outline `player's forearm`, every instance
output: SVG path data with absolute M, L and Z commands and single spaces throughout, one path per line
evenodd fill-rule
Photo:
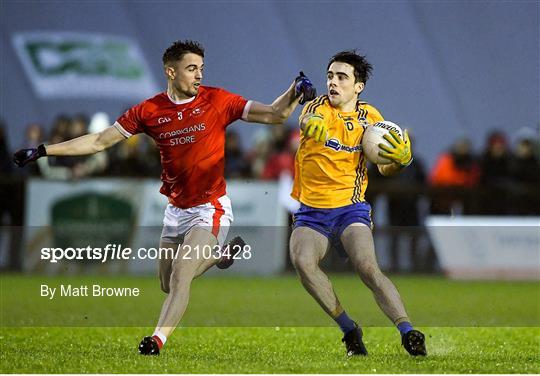
M 299 102 L 300 98 L 295 96 L 295 83 L 293 82 L 289 88 L 285 92 L 275 99 L 271 105 L 273 112 L 274 124 L 280 124 L 286 121 L 295 109 Z
M 384 176 L 390 176 L 395 175 L 401 172 L 405 167 L 395 162 L 392 162 L 392 163 L 384 165 L 377 165 L 379 172 Z
M 46 147 L 47 156 L 76 156 L 93 154 L 105 149 L 105 145 L 99 141 L 100 136 L 99 132 L 94 134 L 89 134 L 70 140 L 56 144 L 48 145 Z

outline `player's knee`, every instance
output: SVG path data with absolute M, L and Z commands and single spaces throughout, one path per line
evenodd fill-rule
M 370 287 L 374 287 L 378 285 L 380 280 L 382 276 L 382 273 L 379 268 L 375 265 L 363 265 L 358 268 L 358 272 L 362 280 L 366 285 Z
M 168 291 L 165 291 L 168 293 L 172 292 L 171 291 L 171 290 L 178 291 L 178 290 L 190 285 L 191 281 L 194 278 L 188 279 L 187 280 L 186 275 L 185 275 L 181 273 L 173 271 L 171 275 L 171 277 L 168 286 L 164 286 L 164 287 L 168 287 Z
M 296 270 L 301 273 L 309 273 L 317 268 L 317 263 L 315 259 L 309 255 L 295 253 L 297 254 L 291 254 L 291 260 Z
M 173 265 L 169 282 L 169 290 L 174 287 L 178 286 L 185 282 L 190 283 L 195 276 L 195 272 L 193 268 L 184 266 L 179 263 L 174 265 Z

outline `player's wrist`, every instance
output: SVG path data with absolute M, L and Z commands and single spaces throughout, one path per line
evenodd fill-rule
M 401 170 L 402 169 L 407 167 L 413 162 L 413 158 L 412 155 L 411 155 L 409 160 L 408 161 L 404 163 L 400 162 L 399 165 Z
M 305 119 L 306 123 L 313 120 L 322 120 L 324 119 L 323 116 L 319 115 L 320 114 L 315 114 L 311 113 L 311 114 L 306 115 Z
M 42 157 L 47 156 L 47 152 L 46 148 L 44 144 L 41 144 L 37 146 L 38 157 Z
M 300 121 L 300 128 L 303 132 L 305 130 L 310 122 L 311 121 L 316 118 L 322 119 L 324 118 L 320 115 L 311 113 L 310 113 L 303 115 L 303 116 Z

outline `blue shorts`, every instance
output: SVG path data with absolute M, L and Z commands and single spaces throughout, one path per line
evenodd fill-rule
M 343 255 L 340 238 L 344 230 L 353 223 L 361 223 L 366 225 L 371 229 L 373 225 L 371 219 L 371 207 L 369 203 L 365 202 L 361 202 L 342 207 L 329 209 L 323 209 L 315 208 L 302 204 L 297 212 L 293 216 L 293 229 L 299 227 L 308 227 L 322 234 L 328 238 L 331 245 L 338 246 L 338 251 Z

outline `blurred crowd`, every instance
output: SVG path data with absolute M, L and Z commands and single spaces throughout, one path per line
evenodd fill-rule
M 6 163 L 9 172 L 58 180 L 74 180 L 86 177 L 108 176 L 113 177 L 160 177 L 160 167 L 159 154 L 153 141 L 147 137 L 138 135 L 118 144 L 103 152 L 88 156 L 68 157 L 57 157 L 41 158 L 35 163 L 27 165 L 24 169 L 16 170 L 11 162 L 11 155 Z M 42 143 L 49 144 L 55 144 L 90 133 L 98 132 L 111 124 L 107 115 L 103 113 L 96 113 L 91 118 L 84 114 L 76 114 L 72 116 L 61 114 L 54 120 L 49 132 L 45 132 L 46 127 L 37 123 L 31 123 L 26 127 L 24 143 L 16 148 L 33 148 Z
M 530 128 L 524 128 L 514 135 L 512 144 L 503 131 L 493 131 L 485 141 L 480 154 L 475 153 L 473 143 L 467 138 L 461 138 L 455 141 L 451 148 L 440 155 L 430 171 L 425 171 L 425 165 L 420 158 L 416 157 L 413 164 L 397 177 L 382 180 L 376 171 L 369 172 L 370 182 L 391 183 L 396 180 L 402 188 L 413 185 L 438 189 L 438 194 L 430 195 L 430 212 L 436 214 L 538 214 L 539 210 L 535 202 L 528 199 L 532 191 L 539 192 L 540 174 L 538 132 Z M 91 156 L 43 158 L 23 169 L 15 169 L 11 160 L 13 150 L 9 150 L 4 132 L 6 127 L 0 123 L 0 171 L 2 175 L 13 173 L 36 176 L 52 179 L 73 180 L 91 176 L 130 177 L 159 177 L 161 171 L 158 151 L 153 140 L 144 135 L 137 135 L 103 152 Z M 252 148 L 245 150 L 237 133 L 232 128 L 227 132 L 225 150 L 226 159 L 225 176 L 229 179 L 239 178 L 248 179 L 279 180 L 282 175 L 293 176 L 295 152 L 299 145 L 300 135 L 298 129 L 292 125 L 281 127 L 259 127 Z M 36 123 L 28 124 L 24 144 L 17 145 L 17 149 L 35 147 L 41 143 L 56 143 L 71 139 L 87 133 L 97 132 L 112 124 L 105 113 L 97 113 L 90 117 L 84 114 L 67 115 L 61 114 L 54 121 L 48 133 L 44 126 Z M 410 213 L 415 205 L 416 192 L 409 192 L 409 200 L 405 191 L 401 195 L 389 196 L 390 207 L 398 207 L 406 201 L 411 207 L 396 211 L 396 216 L 401 212 Z M 466 195 L 468 191 L 481 192 L 473 197 Z
M 393 180 L 404 187 L 406 183 L 427 189 L 430 198 L 429 213 L 433 214 L 504 215 L 540 215 L 540 146 L 538 133 L 530 128 L 522 128 L 516 135 L 514 142 L 510 142 L 506 134 L 499 130 L 492 131 L 487 137 L 480 153 L 475 153 L 473 144 L 469 138 L 463 137 L 456 140 L 447 151 L 441 152 L 430 171 L 425 169 L 425 165 L 420 158 L 416 157 L 412 164 L 400 174 L 391 178 L 385 178 L 380 182 L 390 184 Z M 389 205 L 393 216 L 408 216 L 410 221 L 416 222 L 413 214 L 418 194 L 404 192 L 400 195 L 390 196 Z M 376 172 L 370 172 L 370 182 L 380 180 Z M 406 220 L 402 224 L 407 225 Z
M 88 156 L 70 157 L 52 157 L 39 159 L 37 163 L 28 164 L 24 169 L 16 169 L 12 162 L 12 150 L 8 147 L 4 124 L 0 124 L 0 174 L 20 174 L 30 176 L 39 176 L 50 179 L 63 180 L 74 180 L 86 177 L 159 177 L 161 172 L 159 152 L 153 140 L 143 134 L 134 136 L 114 146 L 103 152 Z M 289 127 L 274 127 L 260 130 L 257 134 L 253 149 L 243 150 L 239 135 L 233 130 L 227 131 L 225 151 L 226 158 L 225 173 L 226 178 L 250 178 L 270 180 L 278 179 L 282 172 L 287 171 L 292 177 L 294 169 L 294 155 L 299 143 L 300 135 L 298 131 Z M 84 114 L 76 114 L 72 116 L 61 114 L 54 121 L 48 133 L 43 125 L 35 123 L 26 126 L 24 143 L 13 149 L 37 147 L 40 143 L 53 144 L 65 141 L 89 133 L 97 132 L 112 124 L 106 114 L 98 113 L 90 118 Z
M 441 153 L 430 170 L 417 152 L 413 164 L 394 177 L 381 177 L 375 166 L 370 166 L 367 199 L 374 208 L 375 236 L 388 238 L 389 264 L 384 267 L 393 272 L 407 270 L 429 272 L 436 270 L 436 257 L 423 226 L 425 217 L 430 214 L 457 215 L 540 215 L 540 177 L 539 138 L 537 130 L 523 129 L 512 135 L 512 143 L 503 131 L 493 131 L 481 145 L 474 145 L 468 138 L 460 138 L 446 151 Z M 112 123 L 105 113 L 98 113 L 90 117 L 83 114 L 59 115 L 49 128 L 35 122 L 26 126 L 24 144 L 8 147 L 5 124 L 0 124 L 0 225 L 9 225 L 16 229 L 23 225 L 25 176 L 36 176 L 50 179 L 72 181 L 88 177 L 142 177 L 159 178 L 161 172 L 159 152 L 153 140 L 145 135 L 137 135 L 103 152 L 91 156 L 42 158 L 22 169 L 16 168 L 11 160 L 14 149 L 35 147 L 42 143 L 50 144 L 64 141 L 89 133 L 99 132 Z M 298 203 L 289 197 L 294 171 L 295 154 L 300 142 L 300 134 L 296 125 L 292 124 L 282 127 L 259 127 L 249 149 L 244 149 L 239 135 L 233 128 L 227 131 L 225 149 L 225 175 L 227 179 L 279 180 L 280 202 L 291 213 L 298 207 Z M 16 270 L 21 266 L 20 245 L 22 236 L 11 236 L 11 255 L 9 268 Z M 327 261 L 336 270 L 343 268 L 342 263 L 331 258 Z M 407 255 L 409 266 L 404 266 L 403 255 Z M 387 210 L 379 211 L 381 201 Z M 480 153 L 475 153 L 475 146 L 483 149 Z M 0 230 L 0 244 L 3 237 Z
M 456 187 L 464 189 L 476 189 L 482 193 L 475 198 L 462 200 L 460 210 L 465 214 L 495 214 L 540 215 L 540 210 L 538 202 L 540 179 L 539 149 L 538 136 L 533 130 L 524 128 L 517 135 L 517 139 L 512 147 L 505 133 L 501 131 L 494 131 L 487 137 L 483 150 L 480 155 L 475 155 L 471 141 L 466 138 L 459 139 L 454 143 L 449 151 L 441 154 L 429 175 L 429 183 L 434 186 L 443 186 Z M 449 213 L 455 205 L 455 201 L 443 198 L 437 202 L 432 202 L 432 213 Z

